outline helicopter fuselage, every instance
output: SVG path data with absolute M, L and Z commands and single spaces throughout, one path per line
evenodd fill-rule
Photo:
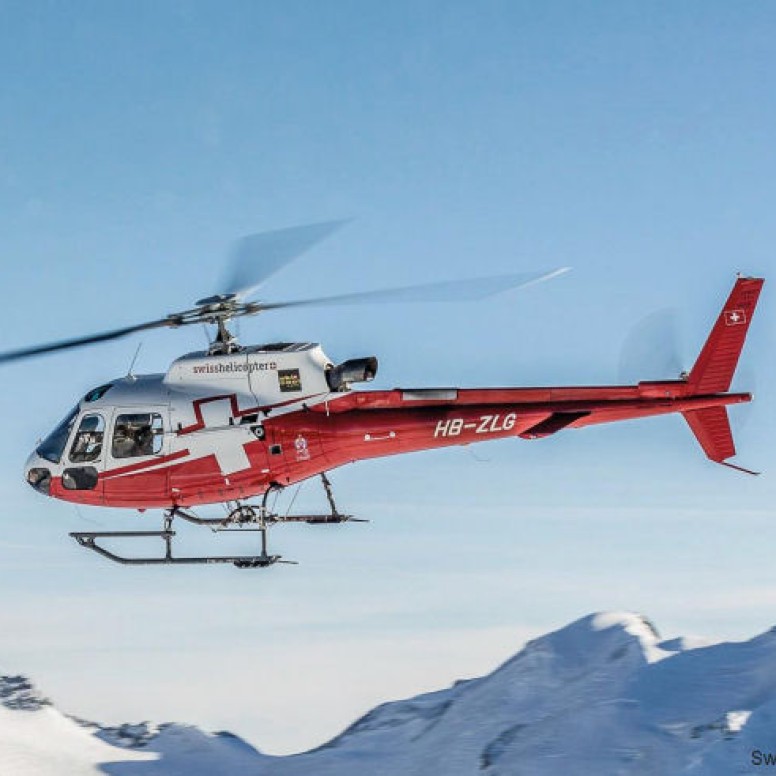
M 524 388 L 434 388 L 352 391 L 350 383 L 372 379 L 377 369 L 376 358 L 357 359 L 335 366 L 316 343 L 287 343 L 250 347 L 228 354 L 191 353 L 176 360 L 165 374 L 123 377 L 93 389 L 31 455 L 26 466 L 27 481 L 38 491 L 70 502 L 141 509 L 180 507 L 248 499 L 358 460 L 507 437 L 542 438 L 568 428 L 681 412 L 709 458 L 721 463 L 735 453 L 724 406 L 752 400 L 750 394 L 727 392 L 763 282 L 759 279 L 739 278 L 693 369 L 683 379 L 614 386 Z

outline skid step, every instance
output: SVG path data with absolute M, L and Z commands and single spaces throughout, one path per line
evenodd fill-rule
M 273 516 L 276 522 L 285 523 L 301 522 L 312 525 L 331 524 L 336 524 L 346 522 L 369 522 L 368 520 L 354 517 L 350 515 L 335 513 L 337 514 L 302 514 L 279 516 Z

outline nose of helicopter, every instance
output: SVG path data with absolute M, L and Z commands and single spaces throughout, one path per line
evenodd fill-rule
M 24 468 L 25 478 L 29 485 L 39 492 L 45 495 L 50 495 L 51 473 L 46 461 L 39 456 L 35 451 L 28 458 Z

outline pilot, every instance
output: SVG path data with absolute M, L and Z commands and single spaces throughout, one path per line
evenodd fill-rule
M 99 455 L 101 449 L 102 439 L 102 433 L 95 431 L 82 431 L 78 435 L 75 441 L 71 455 L 71 460 L 76 461 L 87 461 L 96 459 Z

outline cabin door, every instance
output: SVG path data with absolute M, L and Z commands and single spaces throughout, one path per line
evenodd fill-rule
M 107 504 L 119 506 L 130 506 L 169 500 L 169 467 L 164 465 L 169 449 L 169 407 L 165 406 L 116 408 L 112 415 L 106 446 L 106 469 L 103 475 L 104 483 L 104 496 Z

